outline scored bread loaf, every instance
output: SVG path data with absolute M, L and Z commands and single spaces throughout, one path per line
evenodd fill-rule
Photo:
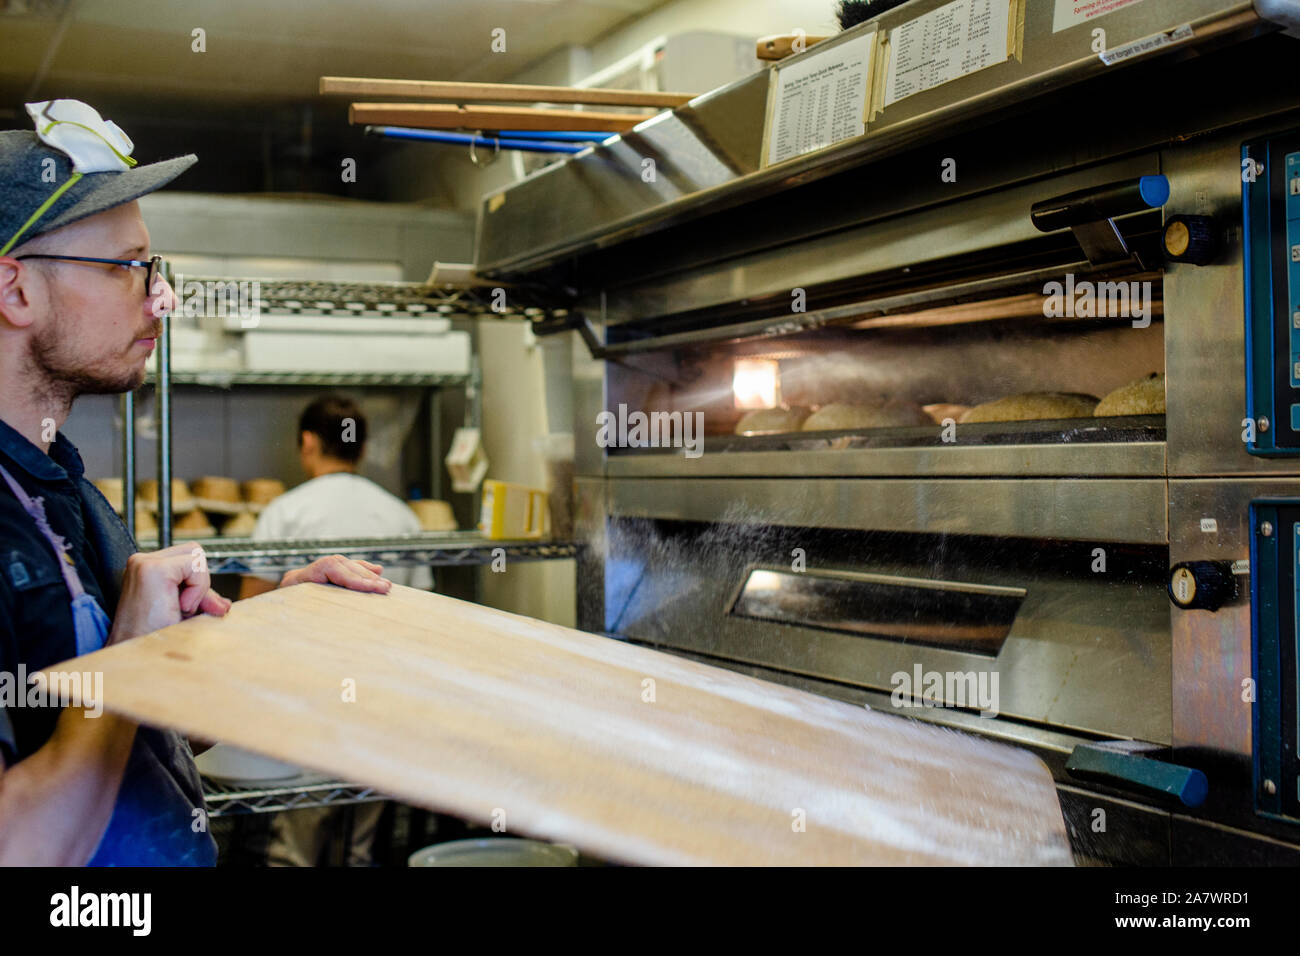
M 195 504 L 186 483 L 178 478 L 172 478 L 171 483 L 172 514 L 184 514 L 194 510 Z M 144 508 L 155 511 L 158 509 L 159 487 L 157 479 L 144 479 L 137 484 L 138 503 Z
M 1153 373 L 1148 376 L 1119 388 L 1105 396 L 1095 408 L 1095 415 L 1101 417 L 1156 414 L 1164 414 L 1166 410 L 1165 389 L 1165 377 L 1163 373 Z
M 264 507 L 277 497 L 285 492 L 285 484 L 278 479 L 270 478 L 255 478 L 242 483 L 243 498 L 249 510 L 256 514 L 260 513 Z
M 148 538 L 156 538 L 158 530 L 157 523 L 153 513 L 142 508 L 137 508 L 135 518 L 135 529 L 134 534 L 137 539 Z
M 243 511 L 225 522 L 221 529 L 221 535 L 227 537 L 249 537 L 253 532 L 258 521 L 249 511 Z
M 970 410 L 970 406 L 950 403 L 938 403 L 924 406 L 924 410 L 936 424 L 941 424 L 950 419 L 955 422 L 960 422 L 964 414 Z
M 803 422 L 809 416 L 809 409 L 800 405 L 789 408 L 758 409 L 749 412 L 740 419 L 734 431 L 738 435 L 791 432 L 798 431 Z
M 216 533 L 214 528 L 203 511 L 195 509 L 176 521 L 173 526 L 175 538 L 196 538 L 211 537 Z
M 1076 393 L 1052 393 L 1043 392 L 1018 394 L 974 406 L 961 417 L 961 423 L 1008 422 L 1092 417 L 1098 401 L 1095 396 Z
M 111 477 L 96 479 L 92 482 L 103 495 L 115 512 L 122 515 L 124 508 L 124 483 L 122 478 Z
M 195 480 L 192 484 L 192 492 L 198 507 L 215 514 L 237 514 L 244 510 L 240 497 L 238 482 L 228 477 L 205 476 Z
M 846 404 L 834 403 L 823 406 L 807 418 L 802 425 L 803 431 L 901 427 L 934 424 L 929 415 L 917 404 L 901 400 L 889 400 L 871 404 Z
M 408 505 L 417 516 L 424 531 L 452 531 L 457 530 L 457 523 L 450 504 L 446 501 L 427 499 L 408 500 Z

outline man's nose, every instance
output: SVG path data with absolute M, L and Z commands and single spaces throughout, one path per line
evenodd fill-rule
M 160 318 L 164 315 L 173 311 L 177 303 L 175 291 L 165 278 L 160 275 L 155 278 L 153 287 L 150 291 L 147 300 L 147 311 L 155 318 Z

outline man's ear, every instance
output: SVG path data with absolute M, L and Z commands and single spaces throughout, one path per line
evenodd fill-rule
M 300 433 L 299 446 L 301 452 L 308 455 L 314 455 L 319 452 L 320 444 L 319 438 L 315 433 L 308 431 L 303 431 Z
M 36 320 L 37 309 L 33 294 L 34 275 L 32 270 L 24 268 L 23 264 L 10 257 L 0 257 L 0 315 L 11 327 L 26 328 Z

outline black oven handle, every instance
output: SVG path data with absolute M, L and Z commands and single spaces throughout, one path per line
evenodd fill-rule
M 1032 224 L 1041 232 L 1050 232 L 1145 211 L 1163 206 L 1170 196 L 1170 184 L 1164 175 L 1149 175 L 1080 190 L 1032 204 L 1030 215 Z
M 1116 217 L 1158 209 L 1168 201 L 1171 189 L 1168 179 L 1162 175 L 1148 175 L 1087 188 L 1034 203 L 1030 211 L 1031 222 L 1041 232 L 1048 233 L 1067 228 L 1071 230 L 1091 264 L 1096 267 L 1134 261 L 1143 268 L 1153 268 L 1157 258 L 1142 250 L 1131 250 L 1115 221 Z

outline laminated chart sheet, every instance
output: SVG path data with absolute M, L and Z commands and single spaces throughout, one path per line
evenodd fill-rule
M 890 57 L 883 103 L 887 106 L 918 93 L 1006 61 L 1009 56 L 1010 13 L 1012 0 L 956 0 L 891 30 L 889 34 Z
M 417 590 L 396 586 L 388 596 L 306 583 L 238 602 L 224 619 L 200 617 L 76 660 L 75 669 L 102 671 L 105 708 L 148 723 L 231 744 L 375 788 L 400 800 L 483 823 L 503 822 L 506 834 L 562 841 L 607 861 L 644 864 L 1070 864 L 1071 856 L 1055 788 L 1047 767 L 1027 751 L 772 684 L 636 646 Z
M 875 32 L 826 47 L 819 44 L 808 56 L 774 68 L 765 162 L 770 165 L 862 135 L 865 128 L 863 118 L 868 95 L 876 38 Z

